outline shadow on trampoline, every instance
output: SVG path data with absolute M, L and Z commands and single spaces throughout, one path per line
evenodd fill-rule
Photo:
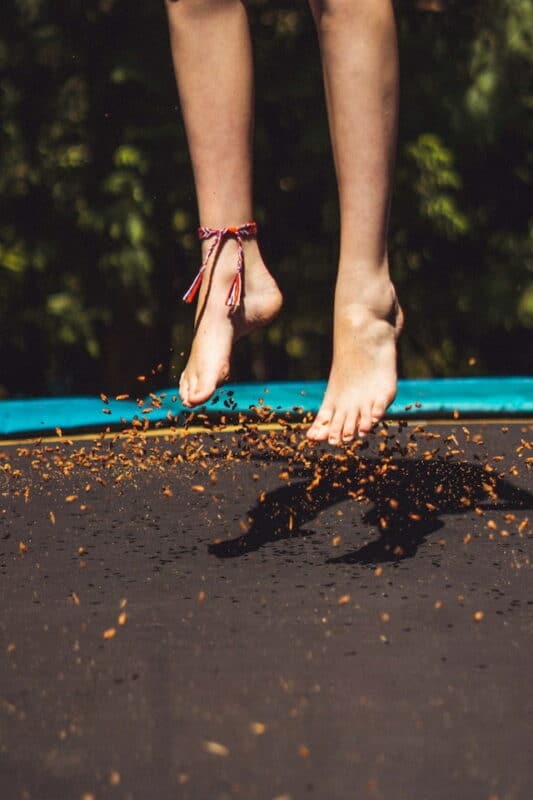
M 476 508 L 479 513 L 533 509 L 533 495 L 503 479 L 487 472 L 481 465 L 433 460 L 398 459 L 389 463 L 385 471 L 377 459 L 355 459 L 350 468 L 343 472 L 331 467 L 324 471 L 317 485 L 312 486 L 313 474 L 301 467 L 294 477 L 306 479 L 276 489 L 266 494 L 248 514 L 249 527 L 247 532 L 233 539 L 210 544 L 208 548 L 209 553 L 219 558 L 231 558 L 243 556 L 268 544 L 311 535 L 315 532 L 302 527 L 325 509 L 350 499 L 372 505 L 371 509 L 362 514 L 362 524 L 379 529 L 379 538 L 353 551 L 328 559 L 327 563 L 374 565 L 412 558 L 429 535 L 444 527 L 444 516 L 462 515 Z

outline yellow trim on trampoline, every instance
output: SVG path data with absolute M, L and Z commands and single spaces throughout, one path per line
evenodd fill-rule
M 225 434 L 245 431 L 247 427 L 263 432 L 280 431 L 290 428 L 303 430 L 306 426 L 301 423 L 287 423 L 283 424 L 275 423 L 253 423 L 247 426 L 243 424 L 235 424 L 217 427 L 212 429 L 201 426 L 192 426 L 185 428 L 162 428 L 144 431 L 135 429 L 136 435 L 147 438 L 158 438 L 169 436 L 183 437 L 196 434 Z M 0 439 L 0 448 L 7 446 L 48 444 L 128 438 L 131 434 L 131 429 L 125 432 L 121 431 L 102 433 L 95 432 L 82 434 L 55 436 L 31 437 L 15 439 Z M 466 417 L 457 419 L 419 419 L 405 420 L 407 427 L 443 425 L 447 426 L 470 425 L 525 425 L 533 429 L 533 421 L 532 417 L 518 418 L 470 418 Z M 401 420 L 384 420 L 391 424 Z

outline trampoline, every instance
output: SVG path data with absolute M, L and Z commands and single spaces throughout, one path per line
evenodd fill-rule
M 402 383 L 393 411 L 371 436 L 343 449 L 306 442 L 302 419 L 315 408 L 321 385 L 227 387 L 195 417 L 180 407 L 171 390 L 135 400 L 69 399 L 7 401 L 0 405 L 0 525 L 3 601 L 0 783 L 5 799 L 191 798 L 265 800 L 332 799 L 530 800 L 533 788 L 528 742 L 533 731 L 533 706 L 528 686 L 533 653 L 532 531 L 533 397 L 531 378 Z
M 67 431 L 85 429 L 120 428 L 140 419 L 148 420 L 152 424 L 182 424 L 191 411 L 180 404 L 176 386 L 144 397 L 133 398 L 129 395 L 85 397 L 44 398 L 0 401 L 0 436 L 37 434 L 54 432 L 56 428 Z M 533 415 L 533 377 L 505 377 L 493 378 L 405 379 L 399 381 L 397 398 L 388 410 L 388 417 L 450 416 L 457 410 L 464 416 Z M 203 409 L 212 418 L 242 414 L 253 417 L 258 409 L 269 407 L 278 415 L 288 415 L 294 419 L 317 412 L 326 387 L 323 381 L 282 382 L 267 384 L 249 384 L 227 385 L 219 390 Z

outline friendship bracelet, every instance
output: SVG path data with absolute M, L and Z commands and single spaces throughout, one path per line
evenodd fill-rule
M 249 222 L 237 227 L 228 227 L 216 229 L 201 226 L 198 230 L 198 235 L 200 240 L 214 239 L 208 251 L 192 284 L 183 297 L 185 303 L 192 303 L 201 285 L 206 268 L 213 253 L 215 262 L 221 245 L 229 236 L 236 240 L 238 248 L 236 271 L 226 302 L 228 306 L 236 308 L 240 305 L 242 297 L 244 259 L 243 240 L 251 238 L 257 235 L 257 222 Z

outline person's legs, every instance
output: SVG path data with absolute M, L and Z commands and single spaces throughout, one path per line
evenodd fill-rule
M 396 339 L 401 329 L 403 318 L 389 274 L 387 251 L 387 227 L 396 135 L 398 96 L 398 68 L 395 23 L 390 0 L 309 0 L 317 27 L 322 57 L 325 89 L 339 193 L 341 226 L 340 258 L 335 297 L 333 360 L 326 393 L 320 410 L 308 433 L 309 438 L 336 443 L 350 440 L 358 433 L 366 433 L 383 415 L 396 394 Z
M 174 66 L 193 167 L 201 226 L 219 229 L 230 226 L 239 226 L 253 219 L 251 158 L 253 117 L 253 82 L 251 48 L 246 10 L 240 0 L 166 0 Z M 224 240 L 213 270 L 214 258 L 210 259 L 199 293 L 194 340 L 189 358 L 180 380 L 180 394 L 185 405 L 195 405 L 204 402 L 228 375 L 231 349 L 236 338 L 269 321 L 280 309 L 281 296 L 274 280 L 264 265 L 255 239 L 245 241 L 244 299 L 241 307 L 232 311 L 225 303 L 235 272 L 238 246 L 234 238 Z M 204 256 L 210 245 L 210 240 L 203 243 Z

